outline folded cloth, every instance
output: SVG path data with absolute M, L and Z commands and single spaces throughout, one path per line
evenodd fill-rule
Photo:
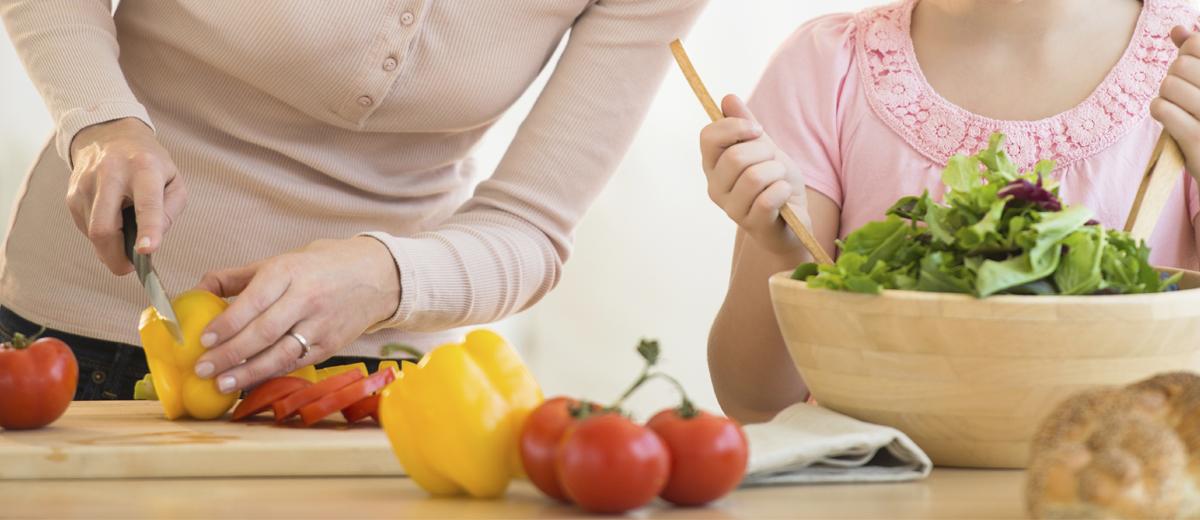
M 784 410 L 768 423 L 748 425 L 744 429 L 749 441 L 750 461 L 742 486 L 753 486 L 812 483 L 905 481 L 922 479 L 930 473 L 933 465 L 927 455 L 905 434 L 894 428 L 863 422 L 815 405 L 798 403 Z

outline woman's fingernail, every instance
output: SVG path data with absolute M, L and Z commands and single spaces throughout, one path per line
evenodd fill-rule
M 195 371 L 196 375 L 203 378 L 208 377 L 212 375 L 215 369 L 214 365 L 210 362 L 205 361 L 198 363 L 195 367 Z
M 139 238 L 135 245 L 135 249 L 144 249 L 150 247 L 151 241 L 150 237 L 146 236 L 141 236 L 143 237 Z
M 226 375 L 227 376 L 221 376 L 218 380 L 218 390 L 223 393 L 227 393 L 231 391 L 235 385 L 236 381 L 234 377 Z
M 216 333 L 211 332 L 207 332 L 201 335 L 200 341 L 201 345 L 206 348 L 212 347 L 216 343 L 217 337 Z

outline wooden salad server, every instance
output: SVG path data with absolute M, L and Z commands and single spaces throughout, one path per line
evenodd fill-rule
M 724 117 L 723 113 L 714 101 L 695 70 L 680 41 L 676 39 L 670 44 L 671 50 L 679 66 L 695 94 L 712 120 L 716 121 Z M 779 212 L 782 218 L 812 256 L 816 263 L 833 265 L 833 259 L 822 247 L 811 232 L 803 223 L 799 217 L 789 205 L 785 204 Z
M 1168 200 L 1179 179 L 1180 173 L 1185 169 L 1185 161 L 1177 143 L 1164 128 L 1148 164 L 1124 227 L 1136 240 L 1148 240 L 1155 227 Z

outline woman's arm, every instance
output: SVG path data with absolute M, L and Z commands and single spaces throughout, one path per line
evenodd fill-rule
M 168 152 L 157 143 L 146 108 L 136 100 L 119 66 L 116 32 L 109 0 L 1 0 L 0 14 L 13 45 L 55 121 L 57 153 L 73 168 L 65 201 L 78 230 L 92 243 L 100 260 L 115 274 L 128 274 L 133 268 L 124 254 L 120 212 L 126 200 L 134 201 L 139 231 L 137 247 L 141 253 L 154 253 L 173 220 L 178 218 L 186 202 L 185 186 Z
M 430 231 L 406 237 L 374 232 L 351 240 L 311 245 L 303 250 L 206 276 L 199 286 L 239 298 L 210 324 L 201 340 L 212 347 L 196 367 L 203 378 L 215 374 L 222 390 L 246 388 L 270 376 L 329 357 L 363 332 L 397 326 L 409 331 L 431 331 L 497 320 L 534 304 L 556 284 L 570 251 L 573 229 L 622 159 L 671 61 L 668 43 L 686 33 L 705 0 L 595 0 L 575 21 L 562 57 L 495 172 L 454 215 Z M 310 357 L 297 361 L 299 344 L 283 335 L 290 330 L 303 334 L 313 346 Z M 358 260 L 353 267 L 342 262 L 348 256 Z M 375 315 L 382 303 L 388 307 L 382 316 Z
M 667 43 L 687 32 L 705 0 L 599 0 L 588 7 L 575 23 L 559 63 L 493 175 L 479 185 L 473 197 L 457 213 L 433 231 L 406 238 L 371 232 L 392 251 L 399 271 L 402 293 L 396 314 L 374 328 L 391 327 L 425 331 L 493 321 L 529 307 L 558 283 L 564 263 L 570 255 L 573 229 L 608 180 L 627 149 L 671 61 Z
M 96 124 L 130 117 L 139 119 L 152 128 L 148 114 L 132 93 L 118 63 L 119 51 L 110 0 L 2 0 L 0 4 L 0 16 L 17 53 L 54 119 L 57 132 L 56 147 L 59 156 L 70 163 L 71 141 L 81 129 Z
M 745 423 L 762 422 L 768 420 L 785 407 L 804 399 L 808 392 L 793 364 L 778 327 L 769 293 L 768 278 L 778 272 L 793 270 L 800 262 L 811 261 L 808 254 L 781 255 L 768 252 L 739 228 L 734 248 L 731 278 L 727 294 L 710 332 L 708 347 L 709 369 L 716 395 L 725 413 Z M 832 200 L 812 189 L 807 189 L 807 202 L 812 231 L 826 251 L 833 252 L 841 212 Z

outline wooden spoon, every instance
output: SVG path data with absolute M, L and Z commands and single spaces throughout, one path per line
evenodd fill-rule
M 1148 240 L 1157 223 L 1166 204 L 1185 166 L 1185 162 L 1178 144 L 1164 128 L 1161 134 L 1147 167 L 1132 206 L 1124 228 L 1136 240 Z
M 707 90 L 690 61 L 680 41 L 676 39 L 670 45 L 673 54 L 679 66 L 696 96 L 704 107 L 710 118 L 714 121 L 722 119 L 724 115 Z M 833 260 L 824 250 L 807 227 L 802 222 L 790 205 L 785 204 L 780 211 L 780 215 L 789 227 L 813 257 L 818 264 L 833 264 Z

